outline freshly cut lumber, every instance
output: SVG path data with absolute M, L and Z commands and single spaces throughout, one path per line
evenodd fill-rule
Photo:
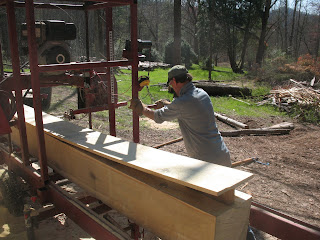
M 243 88 L 241 87 L 218 83 L 216 83 L 208 81 L 198 81 L 200 82 L 195 82 L 194 85 L 199 88 L 201 88 L 209 94 L 207 95 L 214 96 L 230 96 L 228 95 L 237 96 L 250 96 L 251 94 L 251 89 L 245 87 Z
M 143 227 L 149 230 L 161 238 L 170 240 L 191 239 L 202 239 L 223 240 L 227 239 L 244 240 L 246 236 L 251 202 L 251 196 L 234 190 L 234 188 L 221 194 L 226 198 L 230 198 L 230 193 L 234 192 L 234 199 L 230 205 L 217 200 L 218 198 L 207 193 L 190 188 L 184 185 L 158 175 L 147 173 L 129 165 L 123 164 L 89 151 L 84 150 L 72 144 L 67 143 L 55 135 L 45 132 L 45 141 L 48 165 L 61 175 L 69 179 L 109 206 L 115 209 Z M 28 122 L 26 126 L 30 153 L 34 155 L 38 153 L 36 138 L 36 128 Z M 12 140 L 19 145 L 19 129 L 13 127 Z M 172 153 L 170 161 L 175 161 L 175 157 L 180 158 Z M 206 178 L 210 185 L 211 176 L 207 174 Z M 199 169 L 195 174 L 202 174 L 203 169 Z M 185 181 L 193 175 L 186 175 Z M 219 179 L 224 179 L 222 171 Z M 239 172 L 231 169 L 235 175 Z
M 167 152 L 150 147 L 123 140 L 119 138 L 93 131 L 92 129 L 84 128 L 50 115 L 43 113 L 43 122 L 46 134 L 59 139 L 59 140 L 100 156 L 108 159 L 166 179 L 195 189 L 204 192 L 217 196 L 237 187 L 247 180 L 252 177 L 251 173 L 246 172 L 218 165 Z M 34 112 L 33 108 L 25 106 L 25 116 L 27 124 L 31 127 L 35 127 Z
M 247 125 L 230 118 L 217 113 L 214 113 L 215 117 L 219 120 L 226 123 L 231 125 L 237 127 L 245 129 L 247 129 L 250 127 Z

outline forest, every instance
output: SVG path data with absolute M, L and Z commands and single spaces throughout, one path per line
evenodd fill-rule
M 138 0 L 138 35 L 140 39 L 153 41 L 151 53 L 146 53 L 146 60 L 161 61 L 171 64 L 183 63 L 189 68 L 194 62 L 211 71 L 220 63 L 229 63 L 233 72 L 240 73 L 253 68 L 261 67 L 267 59 L 283 58 L 297 61 L 300 56 L 307 55 L 316 61 L 319 57 L 320 33 L 320 4 L 318 0 Z M 62 20 L 74 23 L 77 28 L 77 39 L 70 42 L 73 61 L 79 61 L 85 54 L 84 15 L 82 11 L 67 10 L 59 8 L 51 10 L 36 8 L 35 13 L 36 21 L 48 19 Z M 106 30 L 104 19 L 105 11 L 101 10 L 89 11 L 90 59 L 104 59 L 105 47 L 104 35 Z M 113 11 L 113 20 L 115 57 L 121 58 L 126 39 L 130 38 L 130 12 L 128 7 L 116 7 Z M 9 44 L 6 20 L 6 8 L 0 8 L 0 37 L 4 59 L 9 59 Z M 25 22 L 24 8 L 16 8 L 17 27 L 21 27 L 21 23 Z M 21 65 L 28 60 L 21 57 Z

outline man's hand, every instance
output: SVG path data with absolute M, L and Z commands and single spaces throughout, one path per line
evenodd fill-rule
M 129 108 L 136 112 L 139 116 L 142 116 L 143 115 L 143 111 L 145 107 L 143 103 L 142 103 L 140 99 L 136 98 L 135 99 L 131 99 L 130 101 L 130 105 Z
M 171 103 L 169 101 L 165 99 L 162 99 L 155 102 L 156 106 L 155 109 L 159 109 L 165 106 L 165 105 L 169 105 Z

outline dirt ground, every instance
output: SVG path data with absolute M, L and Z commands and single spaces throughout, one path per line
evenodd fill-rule
M 313 225 L 320 227 L 320 126 L 298 123 L 291 119 L 280 117 L 248 118 L 233 116 L 227 116 L 246 124 L 251 128 L 255 128 L 266 127 L 286 121 L 293 122 L 295 127 L 289 134 L 285 135 L 223 137 L 230 151 L 232 161 L 239 161 L 251 157 L 258 157 L 259 161 L 268 165 L 257 163 L 253 163 L 236 168 L 253 173 L 254 177 L 245 184 L 239 187 L 238 190 L 251 194 L 254 201 L 280 211 L 293 217 Z M 140 132 L 140 142 L 145 145 L 154 146 L 182 136 L 176 123 L 165 123 L 157 125 L 143 118 L 141 120 L 143 126 Z M 80 230 L 73 224 L 71 220 L 66 220 L 62 225 L 61 216 L 45 221 L 41 223 L 42 229 L 40 234 L 54 236 L 54 239 L 90 239 L 90 236 Z M 163 150 L 183 155 L 187 155 L 185 150 L 183 141 L 160 148 Z M 121 129 L 117 131 L 117 137 L 132 141 L 132 135 L 131 131 Z M 268 239 L 277 239 L 261 232 L 256 232 L 257 240 Z M 217 120 L 219 130 L 224 131 L 232 130 L 233 128 Z M 0 238 L 9 239 L 24 239 L 22 238 L 13 238 L 5 234 L 5 224 L 4 222 L 2 236 L 0 228 Z M 107 119 L 104 124 L 99 126 L 99 130 L 108 133 Z M 87 124 L 87 119 L 85 118 L 80 121 L 75 120 L 74 122 L 81 125 Z M 55 115 L 62 116 L 64 112 L 56 112 Z M 50 238 L 39 238 L 42 239 L 52 239 Z

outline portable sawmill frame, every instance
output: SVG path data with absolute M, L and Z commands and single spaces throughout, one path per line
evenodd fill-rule
M 9 143 L 9 150 L 0 148 L 0 163 L 6 163 L 9 169 L 25 180 L 33 189 L 41 201 L 54 203 L 56 210 L 43 212 L 41 216 L 44 218 L 63 209 L 63 212 L 93 237 L 97 239 L 120 239 L 122 234 L 107 226 L 93 215 L 82 210 L 79 202 L 68 199 L 53 182 L 59 175 L 50 176 L 48 170 L 41 100 L 40 87 L 56 86 L 60 83 L 49 84 L 41 82 L 41 73 L 53 71 L 58 71 L 92 69 L 106 69 L 105 73 L 109 90 L 108 103 L 110 135 L 116 136 L 116 124 L 115 109 L 127 103 L 118 103 L 112 100 L 114 88 L 112 78 L 112 67 L 123 66 L 132 66 L 132 98 L 138 97 L 139 86 L 138 79 L 138 61 L 137 10 L 137 0 L 109 0 L 80 5 L 71 3 L 67 4 L 49 3 L 36 3 L 31 0 L 25 2 L 17 2 L 10 0 L 0 0 L 0 7 L 5 7 L 7 12 L 8 26 L 13 74 L 10 80 L 5 85 L 1 86 L 1 90 L 14 91 L 17 111 L 17 119 L 9 123 L 18 127 L 20 134 L 21 151 L 19 157 L 12 154 L 11 143 Z M 56 8 L 57 6 L 64 9 L 85 11 L 86 21 L 86 48 L 87 58 L 89 58 L 88 21 L 88 11 L 98 9 L 104 9 L 106 13 L 106 31 L 107 61 L 87 62 L 44 65 L 38 64 L 34 8 Z M 316 240 L 320 239 L 320 229 L 253 202 L 251 208 L 250 225 L 265 232 L 282 239 L 303 239 Z M 113 49 L 112 36 L 112 8 L 125 5 L 130 6 L 131 50 L 131 58 L 127 60 L 114 60 L 112 54 Z M 36 124 L 38 151 L 38 159 L 40 166 L 39 172 L 31 167 L 32 161 L 29 153 L 22 91 L 32 86 L 34 112 Z M 21 74 L 15 11 L 15 7 L 24 7 L 26 11 L 26 19 L 28 35 L 29 61 L 31 74 Z M 134 143 L 139 143 L 139 116 L 133 112 L 133 139 Z M 70 85 L 83 86 L 78 83 L 84 80 L 76 77 L 72 80 L 65 76 L 59 76 L 61 84 L 70 81 Z M 132 238 L 136 239 L 140 237 L 138 225 L 132 224 Z M 0 53 L 0 75 L 4 77 L 2 57 Z M 88 113 L 100 110 L 98 109 L 90 109 Z M 83 201 L 95 201 L 89 198 Z

